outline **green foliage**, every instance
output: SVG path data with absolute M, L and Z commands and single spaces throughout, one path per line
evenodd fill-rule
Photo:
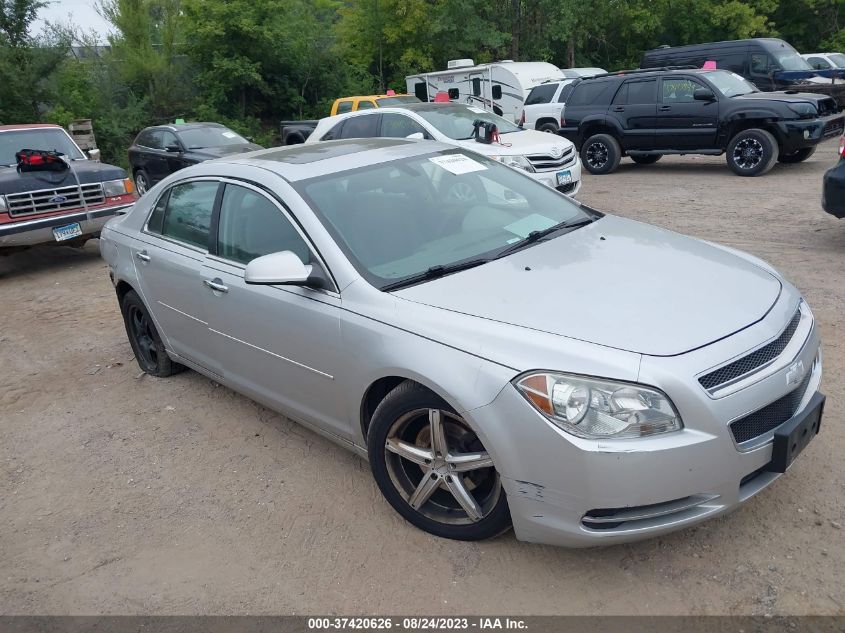
M 405 75 L 444 68 L 448 59 L 469 57 L 480 63 L 498 59 L 545 60 L 561 66 L 599 66 L 612 70 L 637 66 L 643 51 L 661 44 L 680 44 L 759 36 L 781 36 L 801 50 L 845 50 L 845 28 L 839 22 L 845 0 L 593 0 L 353 0 L 98 0 L 100 12 L 114 28 L 105 51 L 94 38 L 55 25 L 34 36 L 30 26 L 46 0 L 0 0 L 0 122 L 52 121 L 64 125 L 77 118 L 91 118 L 105 160 L 125 164 L 126 148 L 141 127 L 176 119 L 219 121 L 267 146 L 276 143 L 280 119 L 326 116 L 335 97 L 394 89 L 404 91 Z M 88 53 L 77 58 L 67 55 L 71 41 L 82 42 Z

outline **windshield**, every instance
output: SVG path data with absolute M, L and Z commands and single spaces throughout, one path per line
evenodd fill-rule
M 711 82 L 723 96 L 730 97 L 752 93 L 758 91 L 756 87 L 742 77 L 732 72 L 719 71 L 701 73 L 703 76 Z
M 435 267 L 492 257 L 535 232 L 543 231 L 560 223 L 594 218 L 570 199 L 514 169 L 482 156 L 458 151 L 447 151 L 314 178 L 295 185 L 359 272 L 376 287 L 381 288 L 424 273 Z
M 845 54 L 837 53 L 833 53 L 828 55 L 828 59 L 838 68 L 845 68 Z
M 813 70 L 807 61 L 796 52 L 787 50 L 785 51 L 776 51 L 772 53 L 778 65 L 780 65 L 785 71 L 794 71 Z
M 397 96 L 394 96 L 376 99 L 376 101 L 379 107 L 389 107 L 395 105 L 413 103 L 419 103 L 420 101 L 417 97 L 410 95 L 401 95 Z
M 178 131 L 184 145 L 189 149 L 196 149 L 212 147 L 218 147 L 247 144 L 248 142 L 245 138 L 225 127 L 198 127 Z
M 22 149 L 31 149 L 60 152 L 73 160 L 86 159 L 64 130 L 53 128 L 33 128 L 30 129 L 0 132 L 0 165 L 13 166 L 17 164 L 15 154 Z
M 443 134 L 452 139 L 459 140 L 466 140 L 474 137 L 473 122 L 477 120 L 495 123 L 498 128 L 499 134 L 505 134 L 521 130 L 514 124 L 499 116 L 477 107 L 454 104 L 432 109 L 414 110 L 417 114 L 425 119 Z

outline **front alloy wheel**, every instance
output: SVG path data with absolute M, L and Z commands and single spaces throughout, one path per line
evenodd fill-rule
M 368 436 L 369 457 L 375 478 L 384 495 L 394 508 L 414 525 L 439 536 L 463 540 L 475 540 L 495 536 L 510 527 L 509 511 L 499 475 L 489 454 L 474 431 L 447 403 L 417 383 L 407 381 L 392 391 L 379 406 L 374 414 Z

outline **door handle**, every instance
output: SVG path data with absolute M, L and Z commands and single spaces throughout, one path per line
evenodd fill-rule
M 136 253 L 136 258 L 143 262 L 148 262 L 152 259 L 151 258 L 147 253 L 146 251 L 141 251 Z
M 222 284 L 222 280 L 216 278 L 213 280 L 204 280 L 203 283 L 208 287 L 215 291 L 219 292 L 224 293 L 228 292 L 228 287 Z
M 613 109 L 614 112 L 623 112 L 625 111 L 625 107 L 623 106 L 615 106 Z
M 662 105 L 657 108 L 661 111 L 667 111 L 671 109 L 671 106 L 669 105 Z

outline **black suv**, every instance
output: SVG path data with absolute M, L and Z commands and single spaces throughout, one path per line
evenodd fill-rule
M 128 150 L 130 167 L 138 194 L 143 196 L 149 188 L 172 173 L 190 165 L 234 153 L 254 151 L 264 147 L 251 142 L 223 125 L 216 123 L 185 123 L 148 127 L 140 132 Z
M 726 155 L 728 166 L 740 176 L 759 176 L 770 170 L 776 162 L 797 163 L 810 158 L 819 142 L 842 134 L 845 117 L 837 112 L 836 102 L 828 96 L 791 92 L 761 92 L 740 76 L 725 70 L 660 68 L 652 70 L 627 71 L 581 80 L 575 85 L 566 104 L 559 133 L 575 143 L 581 154 L 583 164 L 592 174 L 606 174 L 615 170 L 624 155 L 638 164 L 652 164 L 666 154 L 691 154 Z

